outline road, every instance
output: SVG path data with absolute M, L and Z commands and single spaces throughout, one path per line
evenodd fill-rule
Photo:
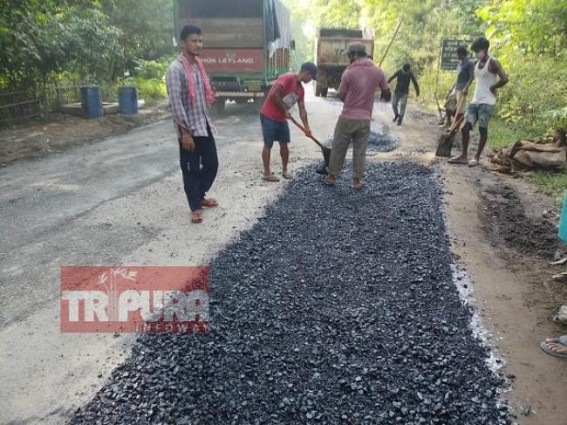
M 84 145 L 34 161 L 23 161 L 0 170 L 0 200 L 1 228 L 0 265 L 2 272 L 0 287 L 0 368 L 3 378 L 0 397 L 0 422 L 22 421 L 58 423 L 93 394 L 115 366 L 121 362 L 133 339 L 128 335 L 119 337 L 109 334 L 60 334 L 59 329 L 59 269 L 66 265 L 172 265 L 203 264 L 243 230 L 252 225 L 267 204 L 281 193 L 285 184 L 268 184 L 261 181 L 259 159 L 261 136 L 257 115 L 250 106 L 228 105 L 226 114 L 215 120 L 221 167 L 212 195 L 222 200 L 221 207 L 209 213 L 207 219 L 216 224 L 196 227 L 189 223 L 178 163 L 178 150 L 172 123 L 167 120 L 89 145 Z M 299 167 L 319 157 L 313 144 L 304 140 L 296 143 L 292 167 Z
M 173 128 L 168 120 L 93 144 L 79 147 L 36 161 L 23 161 L 0 170 L 0 206 L 2 239 L 0 249 L 2 280 L 0 288 L 0 365 L 3 381 L 0 391 L 0 421 L 8 423 L 59 423 L 69 420 L 78 407 L 85 405 L 110 378 L 113 370 L 120 365 L 128 365 L 135 339 L 132 335 L 94 334 L 60 334 L 59 329 L 59 268 L 66 265 L 189 265 L 208 264 L 253 226 L 270 210 L 265 209 L 286 193 L 287 182 L 272 184 L 261 181 L 259 156 L 261 138 L 257 116 L 247 107 L 228 105 L 227 114 L 217 119 L 220 172 L 211 194 L 222 202 L 221 207 L 207 211 L 202 227 L 189 224 L 177 161 L 178 155 Z M 315 135 L 324 140 L 329 138 L 340 109 L 339 102 L 308 97 L 307 108 L 311 113 L 311 126 Z M 293 129 L 292 171 L 296 173 L 305 166 L 312 167 L 321 157 L 315 146 Z M 407 160 L 431 166 L 431 145 L 425 149 L 410 141 L 392 156 L 370 153 L 370 161 Z M 538 418 L 551 420 L 562 412 L 538 399 L 543 412 Z M 384 109 L 378 108 L 375 115 L 377 127 L 389 117 Z M 407 124 L 406 136 L 421 134 L 410 118 Z M 311 178 L 304 172 L 299 174 L 299 182 Z M 546 383 L 541 386 L 555 399 Z M 526 398 L 538 396 L 525 393 Z

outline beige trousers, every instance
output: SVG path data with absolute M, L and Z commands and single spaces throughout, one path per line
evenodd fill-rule
M 456 113 L 459 114 L 463 114 L 465 111 L 467 96 L 468 95 L 464 94 L 462 90 L 456 90 Z
M 355 120 L 339 118 L 335 128 L 332 148 L 332 152 L 328 168 L 329 174 L 336 176 L 340 175 L 343 167 L 347 151 L 352 140 L 353 146 L 353 178 L 362 178 L 365 170 L 365 162 L 366 152 L 370 130 L 370 120 Z

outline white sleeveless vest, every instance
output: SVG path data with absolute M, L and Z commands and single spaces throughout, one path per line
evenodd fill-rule
M 474 95 L 471 103 L 478 104 L 483 104 L 496 105 L 496 98 L 489 88 L 494 85 L 497 81 L 496 75 L 488 71 L 489 65 L 493 58 L 489 57 L 483 68 L 479 69 L 479 62 L 475 65 L 474 72 L 476 83 Z

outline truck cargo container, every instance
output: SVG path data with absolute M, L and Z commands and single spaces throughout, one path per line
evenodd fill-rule
M 219 111 L 224 110 L 225 101 L 230 100 L 242 103 L 252 100 L 260 102 L 278 77 L 290 70 L 290 51 L 293 46 L 290 28 L 290 15 L 288 9 L 278 0 L 175 0 L 175 25 L 177 38 L 181 29 L 188 24 L 194 24 L 202 28 L 204 41 L 201 56 L 217 96 L 216 106 Z
M 349 64 L 348 58 L 346 54 L 348 48 L 351 44 L 360 43 L 364 44 L 368 55 L 374 55 L 374 38 L 372 32 L 367 30 L 356 30 L 340 28 L 323 28 L 319 30 L 316 45 L 316 51 L 315 55 L 318 68 L 318 77 L 315 88 L 315 95 L 318 96 L 326 97 L 329 88 L 338 89 L 342 74 Z

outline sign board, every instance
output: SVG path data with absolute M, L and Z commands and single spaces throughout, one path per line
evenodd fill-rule
M 208 72 L 230 72 L 234 73 L 243 72 L 263 72 L 264 62 L 264 55 L 262 49 L 203 49 L 200 56 Z
M 441 70 L 456 70 L 458 64 L 457 49 L 459 46 L 463 46 L 470 50 L 470 46 L 473 40 L 464 38 L 443 38 L 441 46 Z

